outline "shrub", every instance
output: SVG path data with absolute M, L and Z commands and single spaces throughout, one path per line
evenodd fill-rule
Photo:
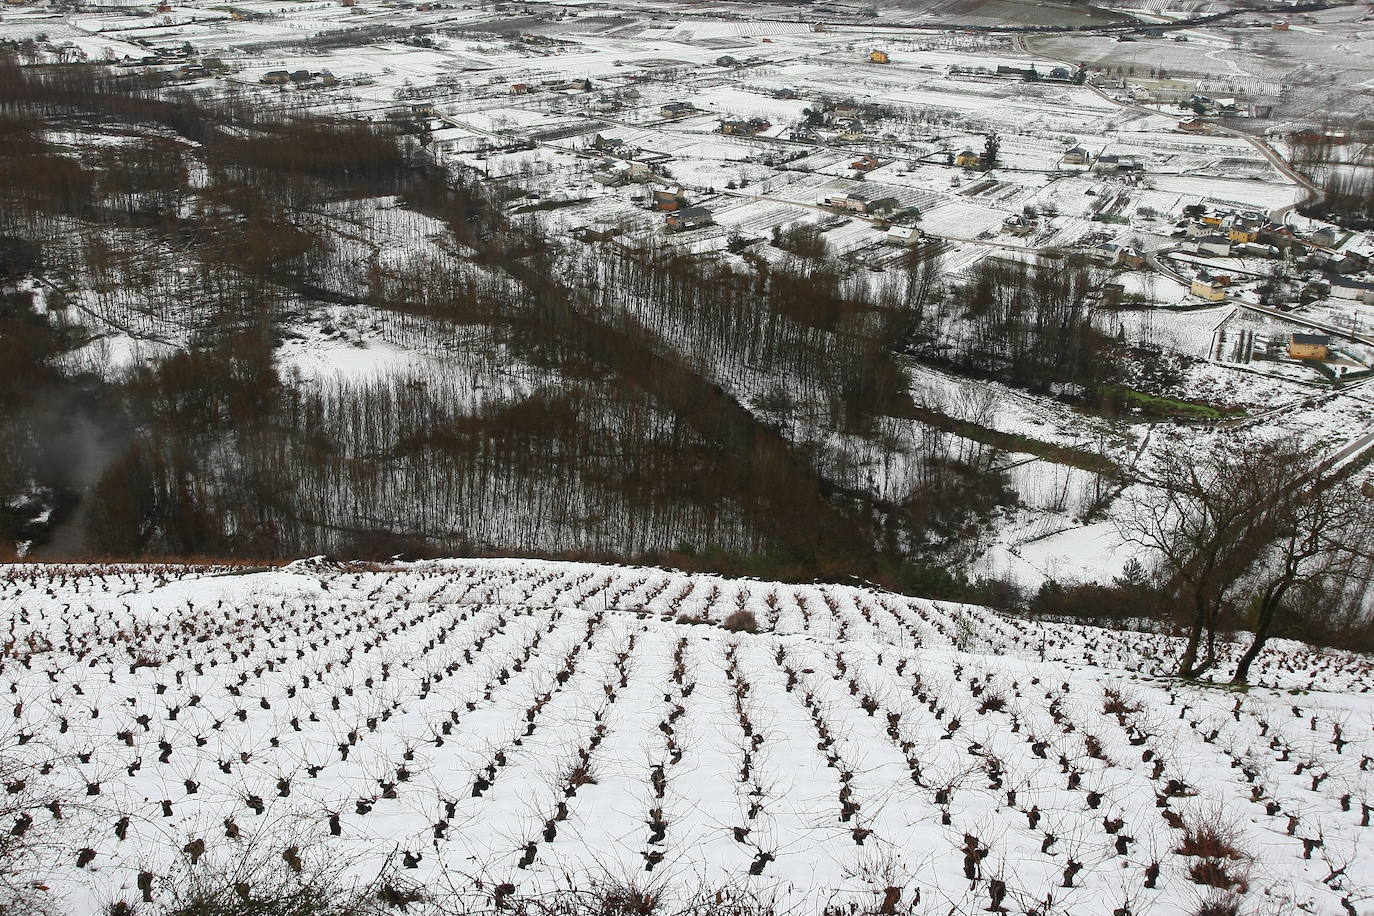
M 563 779 L 563 785 L 575 789 L 585 786 L 598 784 L 598 780 L 590 765 L 584 762 L 578 761 L 569 768 Z
M 1227 894 L 1209 897 L 1201 903 L 1193 916 L 1239 916 L 1239 900 L 1233 895 Z
M 0 235 L 0 282 L 15 281 L 42 268 L 42 250 L 39 244 L 29 239 L 8 235 Z
M 903 564 L 896 574 L 896 588 L 905 593 L 936 600 L 966 601 L 972 598 L 973 586 L 962 573 L 944 566 L 924 564 L 910 561 Z
M 1245 858 L 1245 854 L 1238 849 L 1236 831 L 1224 823 L 1217 813 L 1209 815 L 1201 815 L 1189 820 L 1186 825 L 1184 840 L 1175 850 L 1179 855 L 1192 856 L 1209 859 L 1226 859 L 1237 860 Z
M 726 617 L 722 625 L 727 630 L 731 632 L 742 632 L 755 633 L 759 632 L 760 628 L 757 618 L 752 612 L 740 610 L 733 613 Z
M 1028 610 L 1031 615 L 1088 622 L 1106 626 L 1115 625 L 1130 625 L 1143 620 L 1156 620 L 1167 618 L 1168 611 L 1156 592 L 1149 588 L 1132 584 L 1064 583 L 1052 579 L 1045 582 L 1030 602 Z
M 749 891 L 731 887 L 710 890 L 703 888 L 687 898 L 678 893 L 678 889 L 656 883 L 642 886 L 632 881 L 608 878 L 592 879 L 585 887 L 568 889 L 541 896 L 521 896 L 510 893 L 500 894 L 497 909 L 512 916 L 777 916 L 777 911 L 770 901 Z
M 1140 704 L 1129 699 L 1116 689 L 1108 687 L 1104 689 L 1103 714 L 1112 715 L 1122 719 L 1140 712 L 1141 708 Z
M 676 623 L 687 625 L 710 625 L 714 622 L 708 617 L 703 615 L 691 615 L 683 613 L 674 618 Z
M 1246 880 L 1228 871 L 1225 861 L 1218 859 L 1204 859 L 1196 862 L 1189 868 L 1189 876 L 1194 883 L 1226 890 L 1234 888 L 1243 893 L 1247 888 Z
M 162 878 L 159 911 L 169 916 L 380 916 L 392 913 L 399 902 L 411 903 L 420 901 L 413 888 L 403 888 L 385 876 L 361 884 L 343 879 L 344 863 L 319 861 L 294 854 L 295 846 L 285 854 L 271 854 L 260 848 L 230 859 L 206 861 L 192 868 L 187 861 L 171 874 Z

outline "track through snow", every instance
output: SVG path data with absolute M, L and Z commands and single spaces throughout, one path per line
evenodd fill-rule
M 86 916 L 117 900 L 164 893 L 163 878 L 256 852 L 327 856 L 364 876 L 389 863 L 403 877 L 479 900 L 504 881 L 530 894 L 601 875 L 675 888 L 748 886 L 795 913 L 874 912 L 899 888 L 895 912 L 994 913 L 1190 914 L 1212 890 L 1189 875 L 1222 875 L 1241 896 L 1241 913 L 1369 913 L 1374 905 L 1374 828 L 1369 827 L 1374 767 L 1374 676 L 1369 659 L 1281 642 L 1261 658 L 1249 693 L 1185 685 L 1160 677 L 1179 647 L 1170 638 L 1012 619 L 979 609 L 842 586 L 785 585 L 645 569 L 536 561 L 464 560 L 371 567 L 308 562 L 256 573 L 206 567 L 3 567 L 0 603 L 11 619 L 0 679 L 12 708 L 0 726 L 0 759 L 53 762 L 47 775 L 9 793 L 12 800 L 48 787 L 64 800 L 61 810 L 36 809 L 33 872 L 64 912 Z M 1229 825 L 1240 858 L 1209 861 L 1178 852 L 1191 823 Z M 755 613 L 763 631 L 733 634 L 716 624 L 739 609 Z

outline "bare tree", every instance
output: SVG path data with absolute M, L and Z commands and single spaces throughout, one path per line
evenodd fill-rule
M 1182 677 L 1196 677 L 1216 665 L 1215 640 L 1218 621 L 1244 583 L 1247 576 L 1278 539 L 1294 529 L 1294 510 L 1319 476 L 1319 451 L 1287 440 L 1261 441 L 1246 437 L 1220 437 L 1214 445 L 1197 453 L 1177 449 L 1159 457 L 1147 486 L 1134 488 L 1126 496 L 1126 510 L 1117 521 L 1123 539 L 1146 548 L 1155 558 L 1164 591 L 1187 619 L 1187 643 L 1176 672 Z
M 1278 535 L 1252 573 L 1246 589 L 1253 615 L 1253 640 L 1236 667 L 1233 683 L 1245 683 L 1251 666 L 1284 616 L 1322 615 L 1333 595 L 1348 590 L 1351 582 L 1363 593 L 1369 584 L 1354 575 L 1374 548 L 1374 529 L 1367 514 L 1369 500 L 1360 486 L 1347 478 L 1318 474 L 1286 496 L 1286 511 L 1279 516 Z

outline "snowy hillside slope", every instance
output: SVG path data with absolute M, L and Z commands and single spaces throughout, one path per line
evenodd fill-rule
M 1178 647 L 1170 638 L 1034 622 L 857 587 L 788 585 L 635 568 L 517 560 L 451 560 L 379 567 L 308 561 L 264 572 L 205 567 L 3 567 L 0 603 L 10 621 L 0 675 L 8 709 L 0 720 L 0 761 L 52 764 L 8 793 L 11 804 L 50 790 L 62 803 L 22 814 L 41 841 L 27 865 L 61 911 L 86 916 L 114 903 L 164 899 L 167 878 L 255 854 L 332 858 L 361 877 L 393 865 L 397 875 L 478 903 L 506 882 L 522 895 L 604 876 L 667 888 L 747 887 L 790 912 L 1157 914 L 1193 913 L 1225 884 L 1246 913 L 1368 914 L 1373 906 L 1374 672 L 1369 659 L 1280 642 L 1260 659 L 1248 693 L 1181 684 L 1162 677 Z M 741 609 L 757 616 L 759 633 L 726 631 L 719 623 Z

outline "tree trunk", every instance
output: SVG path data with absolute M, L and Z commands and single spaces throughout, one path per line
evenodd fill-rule
M 1203 632 L 1202 620 L 1198 618 L 1193 621 L 1186 648 L 1177 668 L 1177 676 L 1187 678 L 1195 677 L 1198 672 L 1194 667 L 1197 659 L 1197 655 Z
M 1252 644 L 1247 649 L 1238 664 L 1232 679 L 1233 684 L 1246 684 L 1250 667 L 1262 650 L 1269 637 L 1273 622 L 1284 595 L 1292 583 L 1286 582 L 1277 587 L 1265 596 L 1261 603 L 1257 617 Z

